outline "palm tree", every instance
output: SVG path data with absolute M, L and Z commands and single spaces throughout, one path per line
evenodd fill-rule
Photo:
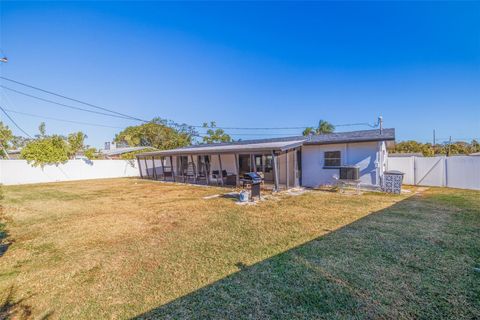
M 321 120 L 320 119 L 319 124 L 315 131 L 317 135 L 322 134 L 324 134 L 333 133 L 335 129 L 335 126 L 327 121 L 323 120 Z
M 309 127 L 305 128 L 305 129 L 302 134 L 304 135 L 302 136 L 308 136 L 312 134 L 315 134 L 315 128 L 312 127 Z
M 333 133 L 335 129 L 335 126 L 327 121 L 323 120 L 320 120 L 317 128 L 312 127 L 308 127 L 303 131 L 303 135 L 306 136 L 313 134 L 317 135 L 324 134 Z

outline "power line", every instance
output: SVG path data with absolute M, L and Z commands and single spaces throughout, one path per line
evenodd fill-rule
M 299 126 L 295 127 L 216 127 L 211 129 L 239 130 L 300 130 L 305 129 L 313 126 Z M 338 124 L 334 124 L 333 126 L 337 127 L 354 126 L 368 126 L 374 128 L 378 126 L 379 125 L 373 125 L 365 122 L 364 123 L 360 123 Z M 192 126 L 190 127 L 201 128 L 205 128 L 202 126 Z M 210 129 L 208 127 L 204 129 Z
M 125 119 L 130 119 L 148 123 L 149 121 L 138 118 L 128 115 L 109 109 L 76 99 L 72 98 L 37 87 L 18 81 L 1 76 L 0 78 L 17 84 L 43 92 L 66 99 L 92 107 L 109 112 L 114 114 L 109 114 L 86 109 L 73 106 L 46 99 L 10 88 L 3 85 L 0 85 L 3 88 L 32 98 L 77 110 Z M 311 126 L 298 126 L 294 127 L 215 127 L 219 129 L 230 130 L 301 130 Z M 365 122 L 362 123 L 334 124 L 335 127 L 358 126 L 367 126 L 374 128 L 378 126 L 378 124 L 372 124 Z M 189 125 L 190 127 L 197 128 L 204 128 L 203 126 L 195 125 Z
M 119 129 L 123 129 L 125 127 L 104 125 L 95 123 L 75 121 L 71 120 L 52 117 L 45 116 L 37 114 L 27 113 L 5 108 L 6 111 L 13 113 L 37 118 L 57 121 L 70 123 L 86 125 L 93 126 L 110 128 Z M 237 133 L 239 132 L 229 133 L 227 132 L 228 135 L 235 136 L 255 136 L 264 135 L 268 136 L 273 135 L 278 135 L 285 136 L 285 133 Z M 206 132 L 200 132 L 198 136 L 206 135 Z
M 27 116 L 57 121 L 71 123 L 86 125 L 93 126 L 111 128 L 120 129 L 124 129 L 124 127 L 115 126 L 111 126 L 93 123 L 76 121 L 51 117 L 44 116 L 40 115 L 22 112 L 9 109 L 4 109 L 9 112 Z
M 49 94 L 69 100 L 95 108 L 115 114 L 128 118 L 139 121 L 144 122 L 149 122 L 149 121 L 138 118 L 125 114 L 116 111 L 103 107 L 102 107 L 86 102 L 76 99 L 68 97 L 64 95 L 56 93 L 37 87 L 21 82 L 1 76 L 0 77 L 0 78 L 23 86 L 43 92 Z
M 72 109 L 91 113 L 103 115 L 117 118 L 126 119 L 131 119 L 127 117 L 111 114 L 106 113 L 87 109 L 69 105 L 43 98 L 23 92 L 7 87 L 3 85 L 0 85 L 1 88 L 6 89 L 13 92 L 36 99 L 53 104 L 61 106 Z
M 1 105 L 0 108 L 0 109 L 10 120 L 18 129 L 30 138 L 34 139 L 33 138 L 32 136 L 31 136 L 16 123 L 15 121 L 7 112 Z

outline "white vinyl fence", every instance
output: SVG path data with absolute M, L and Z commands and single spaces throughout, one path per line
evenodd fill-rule
M 387 170 L 397 170 L 405 173 L 404 178 L 404 184 L 427 186 L 440 186 L 456 188 L 480 190 L 480 157 L 473 156 L 433 157 L 388 157 L 387 162 Z
M 6 185 L 38 183 L 62 181 L 126 177 L 138 176 L 139 172 L 136 161 L 132 160 L 70 160 L 64 164 L 54 165 L 50 165 L 43 167 L 34 167 L 28 164 L 26 160 L 0 160 L 0 183 Z

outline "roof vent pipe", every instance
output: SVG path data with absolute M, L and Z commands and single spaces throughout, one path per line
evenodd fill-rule
M 378 122 L 380 133 L 381 134 L 383 134 L 383 117 L 381 116 L 378 117 Z

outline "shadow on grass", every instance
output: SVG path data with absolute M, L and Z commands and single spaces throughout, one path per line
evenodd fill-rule
M 0 296 L 1 300 L 0 301 L 0 320 L 13 318 L 24 319 L 31 317 L 32 313 L 31 307 L 23 303 L 25 299 L 17 300 L 19 301 L 14 301 L 13 297 L 14 295 L 14 290 L 11 286 L 8 292 L 5 296 Z
M 8 234 L 4 229 L 3 231 L 4 225 L 5 224 L 0 223 L 0 258 L 6 253 L 8 249 L 11 244 L 11 242 L 7 240 Z
M 2 202 L 4 197 L 3 196 L 3 189 L 1 185 L 0 186 L 0 258 L 3 256 L 8 249 L 11 244 L 11 242 L 7 240 L 8 236 L 8 234 L 6 230 L 6 226 L 2 221 L 4 217 L 3 216 L 3 204 Z
M 480 315 L 480 307 L 477 299 L 480 292 L 480 278 L 471 271 L 476 259 L 479 242 L 474 236 L 478 234 L 480 228 L 463 228 L 459 223 L 455 233 L 449 233 L 449 227 L 459 222 L 450 218 L 454 214 L 459 214 L 458 208 L 441 207 L 441 211 L 428 197 L 413 196 L 386 209 L 379 211 L 326 235 L 255 264 L 249 266 L 240 261 L 236 265 L 240 271 L 134 318 L 139 319 L 310 319 L 352 318 L 357 319 L 388 318 L 474 318 Z

